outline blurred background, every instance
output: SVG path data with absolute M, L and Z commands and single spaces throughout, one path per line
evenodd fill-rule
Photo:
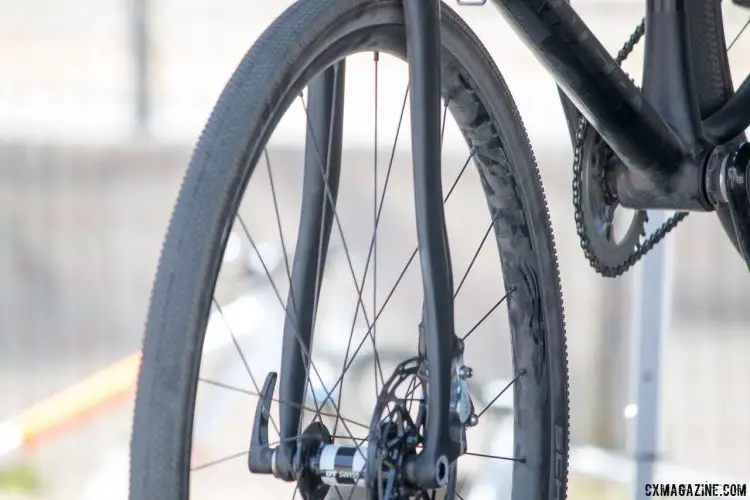
M 0 457 L 0 498 L 89 499 L 124 498 L 134 379 L 151 285 L 169 218 L 192 148 L 220 92 L 248 47 L 291 1 L 169 0 L 0 0 Z M 750 478 L 750 313 L 750 278 L 713 215 L 693 215 L 672 234 L 674 277 L 670 327 L 663 346 L 660 418 L 661 458 L 697 472 L 694 481 L 704 481 L 710 473 L 745 482 Z M 560 257 L 567 318 L 571 382 L 572 441 L 575 446 L 591 446 L 628 456 L 632 448 L 632 413 L 625 409 L 635 401 L 631 299 L 632 273 L 614 281 L 597 276 L 583 256 L 573 222 L 571 184 L 572 153 L 555 86 L 491 6 L 457 9 L 485 43 L 511 88 L 528 129 L 542 173 Z M 616 52 L 642 17 L 643 2 L 632 0 L 576 0 L 580 14 L 611 51 Z M 740 39 L 730 58 L 734 75 L 744 75 L 750 68 L 750 35 Z M 747 12 L 725 4 L 726 36 L 732 36 L 744 26 Z M 625 69 L 639 78 L 638 50 Z M 22 421 L 27 439 L 18 439 L 17 423 Z M 597 495 L 610 494 L 605 484 Z

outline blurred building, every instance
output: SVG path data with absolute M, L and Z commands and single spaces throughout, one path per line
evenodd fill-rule
M 193 0 L 110 1 L 72 0 L 65 2 L 0 0 L 0 195 L 0 394 L 0 420 L 138 349 L 152 280 L 170 212 L 192 147 L 225 81 L 253 41 L 282 9 L 278 3 Z M 664 348 L 662 421 L 663 451 L 672 461 L 743 478 L 750 477 L 750 366 L 745 360 L 750 352 L 750 277 L 712 214 L 692 215 L 675 233 L 674 319 Z M 570 185 L 572 156 L 554 86 L 508 29 L 496 29 L 503 19 L 468 8 L 461 11 L 489 47 L 516 96 L 533 141 L 549 195 L 565 290 L 572 384 L 573 436 L 576 442 L 626 449 L 629 425 L 622 411 L 632 400 L 632 340 L 629 330 L 629 276 L 614 283 L 596 276 L 582 256 L 572 218 Z M 84 449 L 94 431 L 102 442 L 125 444 L 130 416 L 128 405 L 87 428 L 52 442 L 49 449 L 33 455 L 58 490 L 48 498 L 64 498 L 78 490 L 98 452 Z M 581 3 L 581 13 L 613 52 L 640 19 L 641 2 L 586 2 Z M 748 71 L 748 61 L 734 58 L 736 76 Z M 734 53 L 748 52 L 750 40 L 748 35 Z M 745 21 L 729 16 L 732 28 Z M 60 457 L 81 457 L 62 465 Z

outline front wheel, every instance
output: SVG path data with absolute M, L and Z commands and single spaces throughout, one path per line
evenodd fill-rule
M 414 212 L 413 189 L 394 187 L 398 180 L 410 181 L 410 157 L 396 143 L 409 137 L 403 117 L 408 115 L 408 80 L 379 75 L 400 67 L 405 74 L 406 46 L 402 2 L 394 0 L 302 0 L 293 5 L 260 37 L 227 84 L 197 145 L 181 189 L 160 260 L 147 321 L 131 445 L 130 500 L 180 500 L 199 497 L 211 470 L 217 472 L 216 482 L 202 491 L 225 498 L 323 498 L 353 498 L 338 483 L 376 488 L 353 487 L 369 498 L 436 497 L 403 482 L 392 462 L 380 477 L 359 481 L 365 458 L 361 446 L 381 446 L 370 438 L 373 425 L 382 425 L 396 439 L 406 431 L 411 441 L 394 441 L 393 453 L 416 453 L 423 444 L 418 422 L 424 422 L 424 359 L 385 374 L 377 356 L 379 343 L 417 350 L 424 276 L 407 272 L 418 256 L 415 238 L 402 234 L 412 228 L 406 217 Z M 561 291 L 547 207 L 531 148 L 513 100 L 490 56 L 464 22 L 446 6 L 442 6 L 442 94 L 445 107 L 443 133 L 456 132 L 465 153 L 459 157 L 447 135 L 443 138 L 444 204 L 458 215 L 445 214 L 454 275 L 455 332 L 464 339 L 463 361 L 474 366 L 474 379 L 512 379 L 515 419 L 513 448 L 507 455 L 488 458 L 512 463 L 512 499 L 564 499 L 566 491 L 568 440 L 568 376 Z M 277 444 L 318 440 L 321 447 L 293 471 L 280 471 L 296 478 L 288 482 L 247 471 L 247 435 L 265 374 L 279 372 L 281 391 L 268 394 L 270 433 L 278 432 Z M 284 255 L 272 266 L 257 253 L 270 287 L 222 306 L 225 290 L 219 285 L 225 248 L 231 231 L 244 235 L 256 253 L 263 238 L 278 238 L 284 254 L 297 242 L 293 264 Z M 194 440 L 196 399 L 219 388 L 251 398 L 226 413 L 220 436 L 227 445 L 222 454 Z M 243 381 L 218 380 L 200 361 L 221 337 L 237 352 Z M 335 83 L 334 96 L 346 103 L 347 117 L 320 128 L 320 114 L 313 114 L 322 80 Z M 372 351 L 374 388 L 345 382 L 348 368 L 364 349 Z M 372 424 L 343 416 L 352 390 L 359 405 L 364 391 L 373 393 Z M 481 449 L 484 408 L 475 407 L 474 427 L 467 429 L 468 457 Z M 309 359 L 308 379 L 290 392 L 287 359 Z M 460 498 L 461 457 L 450 466 L 449 483 L 437 497 Z M 385 381 L 404 374 L 406 394 L 384 403 Z M 332 267 L 327 249 L 332 226 L 346 257 Z M 296 130 L 301 132 L 305 153 L 297 156 L 289 138 Z M 302 412 L 304 426 L 284 428 L 284 417 Z M 349 159 L 341 140 L 357 135 L 356 155 Z M 390 402 L 399 407 L 397 418 L 377 422 L 376 407 L 393 416 Z M 222 432 L 238 421 L 242 433 L 229 439 Z M 291 332 L 300 340 L 299 348 L 286 344 Z M 456 391 L 456 404 L 466 404 L 466 392 Z M 378 118 L 382 110 L 401 109 L 389 118 Z M 377 237 L 389 222 L 398 229 Z M 355 299 L 343 298 L 347 284 Z M 395 109 L 383 102 L 396 96 Z M 297 229 L 283 226 L 299 218 Z M 389 322 L 386 309 L 398 311 Z M 328 460 L 333 468 L 320 474 Z M 361 153 L 372 144 L 374 153 Z

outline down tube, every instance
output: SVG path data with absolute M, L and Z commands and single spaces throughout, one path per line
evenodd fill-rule
M 635 85 L 586 26 L 566 0 L 492 0 L 493 5 L 503 14 L 516 32 L 551 74 L 559 86 L 576 105 L 628 167 L 639 170 L 660 171 L 667 175 L 676 173 L 688 155 L 688 148 L 645 99 Z

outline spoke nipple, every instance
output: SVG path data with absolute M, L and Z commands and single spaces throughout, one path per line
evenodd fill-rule
M 466 379 L 470 379 L 473 375 L 473 371 L 471 367 L 467 366 L 461 366 L 458 374 L 460 378 L 466 380 Z
M 472 427 L 476 426 L 478 424 L 479 418 L 474 412 L 473 414 L 471 414 L 467 423 L 467 426 Z

